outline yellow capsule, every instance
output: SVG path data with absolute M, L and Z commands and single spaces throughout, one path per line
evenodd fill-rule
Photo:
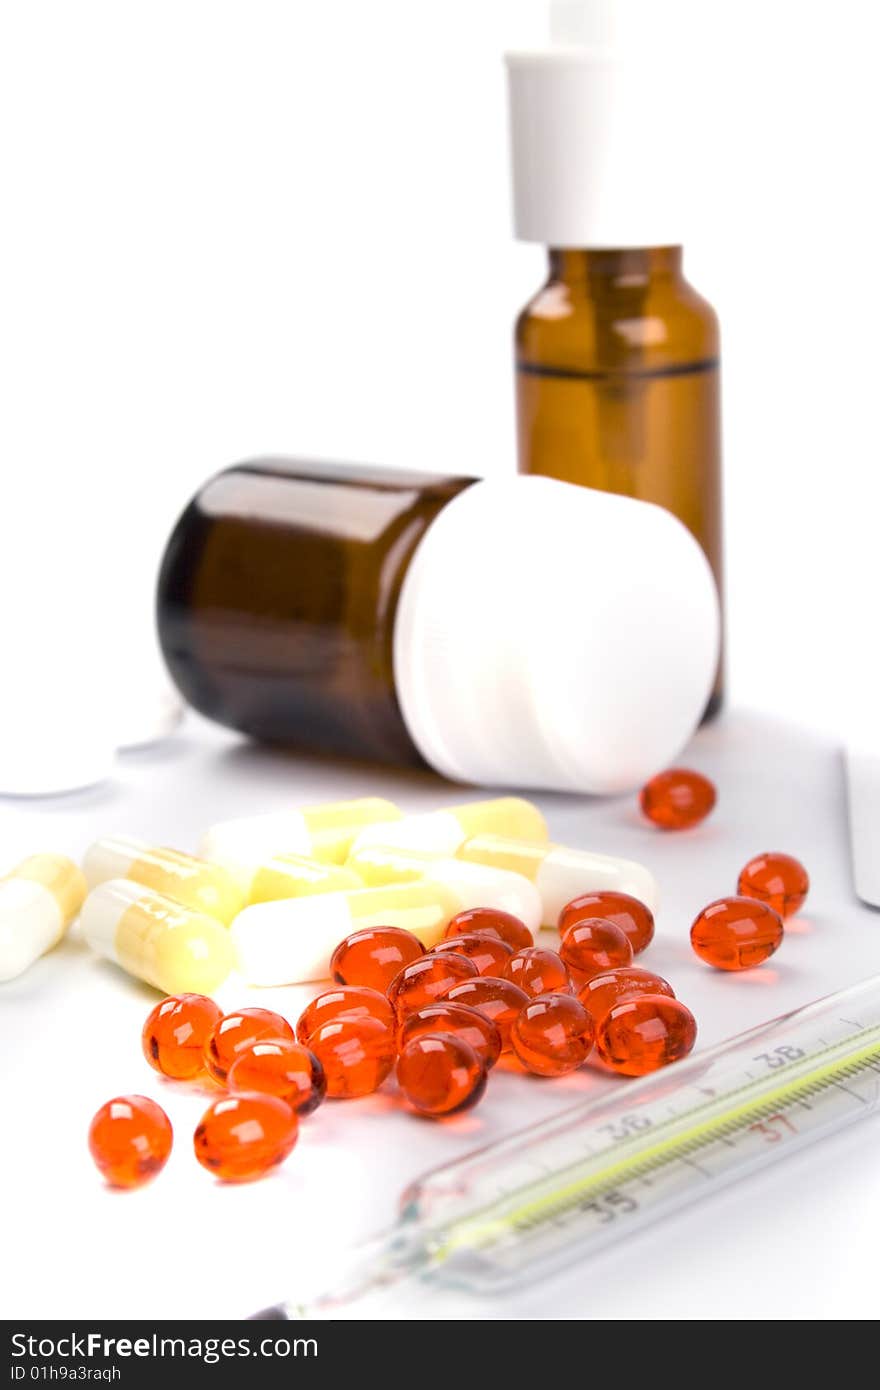
M 221 866 L 171 848 L 161 847 L 155 848 L 134 837 L 120 835 L 101 839 L 92 844 L 83 858 L 83 867 L 90 889 L 110 879 L 126 878 L 198 912 L 202 912 L 228 925 L 246 903 L 245 894 L 233 875 Z
M 267 902 L 248 907 L 233 922 L 230 933 L 237 952 L 239 971 L 248 982 L 259 985 L 280 985 L 328 978 L 330 957 L 338 944 L 352 932 L 374 926 L 396 926 L 412 932 L 427 949 L 441 941 L 447 924 L 462 908 L 461 899 L 450 889 L 439 883 L 418 882 L 324 894 L 304 899 Z
M 85 940 L 99 955 L 116 963 L 129 973 L 167 994 L 186 992 L 210 994 L 225 980 L 235 965 L 235 952 L 229 932 L 219 921 L 125 878 L 106 881 L 91 891 L 82 907 L 81 924 Z
M 450 889 L 460 901 L 460 911 L 477 907 L 486 907 L 514 914 L 533 932 L 541 927 L 541 904 L 537 889 L 527 876 L 503 868 L 468 862 L 454 856 L 379 845 L 365 845 L 352 850 L 346 863 L 367 887 L 379 887 L 390 884 L 424 881 L 439 883 Z
M 353 869 L 295 854 L 277 854 L 258 867 L 249 882 L 247 897 L 250 904 L 302 897 L 363 887 L 360 877 Z
M 541 902 L 542 926 L 556 927 L 561 909 L 577 896 L 596 891 L 622 892 L 636 898 L 652 910 L 656 909 L 658 894 L 656 880 L 646 867 L 637 862 L 546 842 L 518 840 L 494 835 L 480 835 L 465 842 L 458 851 L 458 857 L 467 862 L 503 869 L 525 876 L 535 885 Z
M 79 867 L 67 857 L 49 852 L 28 857 L 0 881 L 0 981 L 7 981 L 23 973 L 31 964 L 57 944 L 79 911 L 87 891 L 86 881 Z
M 546 842 L 549 833 L 543 815 L 533 803 L 518 797 L 506 797 L 472 802 L 436 811 L 408 816 L 389 824 L 368 826 L 357 835 L 351 848 L 358 850 L 368 845 L 378 845 L 454 856 L 465 841 L 477 835 L 490 834 Z
M 370 797 L 230 820 L 213 825 L 200 840 L 199 852 L 204 858 L 223 864 L 237 873 L 248 869 L 252 871 L 275 855 L 293 853 L 332 863 L 343 864 L 355 838 L 364 826 L 398 820 L 403 814 L 393 803 L 382 798 Z

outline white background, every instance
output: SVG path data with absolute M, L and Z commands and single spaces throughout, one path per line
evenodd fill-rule
M 0 443 L 5 477 L 0 581 L 5 657 L 0 702 L 7 735 L 20 736 L 23 704 L 35 701 L 63 728 L 76 701 L 96 699 L 104 682 L 151 645 L 152 582 L 160 547 L 178 510 L 206 475 L 234 459 L 269 451 L 483 473 L 513 467 L 511 321 L 543 277 L 541 249 L 515 245 L 509 231 L 502 48 L 534 37 L 540 7 L 522 0 L 327 0 L 232 3 L 8 0 L 0 13 Z M 876 598 L 878 248 L 876 10 L 864 0 L 745 0 L 734 8 L 673 0 L 653 9 L 655 22 L 683 56 L 695 92 L 686 234 L 688 274 L 719 310 L 723 326 L 730 664 L 733 701 L 840 732 L 853 706 L 871 709 Z M 128 813 L 125 829 L 151 831 L 158 808 L 174 801 L 171 757 L 132 803 L 120 793 L 73 810 L 76 840 Z M 805 1292 L 795 1283 L 791 1301 L 775 1287 L 775 1314 L 796 1317 Z M 23 1312 L 38 1313 L 35 1253 Z M 808 971 L 802 997 L 822 992 Z M 58 1235 L 38 1223 L 45 1250 Z M 39 1188 L 22 1197 L 39 1211 Z M 35 822 L 16 820 L 16 840 Z
M 511 321 L 544 275 L 541 248 L 514 244 L 510 234 L 502 46 L 534 39 L 543 7 L 535 0 L 247 0 L 6 1 L 0 19 L 0 185 L 4 206 L 0 227 L 0 444 L 5 474 L 0 590 L 9 655 L 29 643 L 31 666 L 8 663 L 4 700 L 51 643 L 49 675 L 77 660 L 76 678 L 110 653 L 120 662 L 130 639 L 148 643 L 153 574 L 162 542 L 184 501 L 212 470 L 266 450 L 480 473 L 513 467 Z M 620 0 L 681 57 L 695 103 L 688 160 L 692 195 L 683 215 L 689 276 L 719 309 L 723 325 L 731 684 L 735 699 L 837 725 L 873 629 L 876 587 L 878 258 L 876 8 L 865 0 L 746 0 L 735 6 Z

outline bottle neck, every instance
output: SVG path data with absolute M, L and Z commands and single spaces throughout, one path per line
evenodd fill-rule
M 677 282 L 683 280 L 683 255 L 682 246 L 669 246 L 610 249 L 567 249 L 549 248 L 550 277 L 552 281 L 573 286 L 588 286 L 593 290 L 616 291 L 630 289 L 641 289 L 661 281 Z

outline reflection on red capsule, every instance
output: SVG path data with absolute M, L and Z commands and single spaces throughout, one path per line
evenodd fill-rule
M 735 896 L 717 900 L 702 910 L 691 927 L 691 943 L 696 954 L 715 968 L 728 971 L 741 971 L 759 966 L 776 952 L 782 942 L 784 934 L 782 919 L 770 906 L 753 899 Z
M 474 1049 L 461 1037 L 446 1033 L 427 1033 L 410 1039 L 402 1049 L 397 1066 L 397 1077 L 400 1088 L 410 1105 L 423 1114 L 434 1116 L 448 1115 L 473 1106 L 481 1099 L 486 1087 L 486 1068 Z
M 664 995 L 642 995 L 615 1004 L 598 1025 L 596 1035 L 596 1050 L 603 1062 L 618 1073 L 631 1076 L 641 1076 L 681 1059 L 691 1051 L 695 1043 L 697 1030 L 694 1015 L 679 1001 Z

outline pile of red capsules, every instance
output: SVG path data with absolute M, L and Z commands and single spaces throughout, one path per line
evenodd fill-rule
M 631 963 L 653 937 L 653 916 L 645 905 L 626 894 L 606 892 L 577 897 L 561 914 L 559 951 L 535 945 L 530 930 L 516 917 L 494 909 L 474 908 L 450 921 L 444 940 L 427 952 L 415 936 L 399 927 L 373 928 L 350 934 L 335 950 L 330 967 L 337 986 L 317 994 L 292 1028 L 283 1016 L 269 1009 L 246 1008 L 224 1015 L 214 1001 L 202 995 L 168 996 L 150 1013 L 142 1033 L 143 1054 L 154 1069 L 175 1081 L 210 1078 L 225 1090 L 203 1114 L 192 1138 L 196 1159 L 224 1181 L 252 1180 L 277 1165 L 294 1149 L 299 1123 L 327 1097 L 346 1100 L 374 1093 L 395 1068 L 400 1095 L 419 1114 L 440 1118 L 473 1107 L 485 1093 L 488 1075 L 504 1052 L 513 1054 L 527 1071 L 546 1078 L 566 1075 L 592 1057 L 615 1073 L 642 1075 L 688 1054 L 696 1038 L 695 1019 L 664 979 Z M 106 1103 L 93 1119 L 89 1136 L 91 1155 L 108 1180 L 116 1186 L 136 1187 L 159 1172 L 170 1155 L 173 1138 L 170 1120 L 157 1103 L 143 1096 L 123 1096 Z
M 255 1178 L 281 1163 L 295 1146 L 299 1122 L 328 1097 L 345 1100 L 371 1094 L 395 1071 L 399 1092 L 410 1109 L 437 1119 L 467 1110 L 485 1095 L 489 1073 L 505 1052 L 527 1071 L 543 1078 L 564 1076 L 587 1062 L 625 1076 L 642 1076 L 689 1054 L 697 1037 L 696 1021 L 665 979 L 632 963 L 654 937 L 654 917 L 646 905 L 623 892 L 597 891 L 574 898 L 559 914 L 559 951 L 538 945 L 521 919 L 493 908 L 472 908 L 451 919 L 441 943 L 426 951 L 416 936 L 400 927 L 373 927 L 350 934 L 336 947 L 330 964 L 335 986 L 316 995 L 293 1027 L 272 1009 L 246 1008 L 225 1015 L 211 998 L 192 994 L 167 997 L 150 1013 L 142 1033 L 143 1053 L 154 1070 L 177 1081 L 210 1078 L 224 1090 L 203 1115 L 192 1139 L 201 1165 L 226 1182 Z M 764 854 L 750 861 L 738 876 L 738 896 L 719 899 L 700 912 L 691 929 L 692 948 L 703 960 L 721 970 L 746 970 L 767 960 L 783 940 L 783 919 L 800 909 L 810 885 L 804 866 L 787 854 Z M 93 1158 L 110 1183 L 137 1187 L 161 1170 L 172 1150 L 172 1127 L 163 1109 L 145 1096 L 120 1096 L 104 1105 L 93 1119 L 88 1140 Z M 714 788 L 699 774 L 674 770 L 643 789 L 642 810 L 663 829 L 684 829 L 699 823 L 714 806 Z

